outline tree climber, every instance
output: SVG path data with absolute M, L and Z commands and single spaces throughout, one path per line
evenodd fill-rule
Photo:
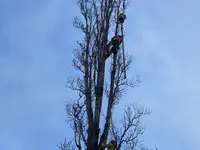
M 114 36 L 108 44 L 107 47 L 107 52 L 104 57 L 106 59 L 113 53 L 115 55 L 116 55 L 118 50 L 119 50 L 120 47 L 119 47 L 122 42 L 123 38 L 122 40 L 122 36 L 118 35 L 117 35 L 115 36 Z
M 127 19 L 126 16 L 126 14 L 122 13 L 121 12 L 118 16 L 118 19 L 119 23 L 123 24 L 125 19 Z
M 102 148 L 107 148 L 107 150 L 115 150 L 117 145 L 115 140 L 111 140 L 110 143 L 106 144 L 102 144 Z
M 105 57 L 106 60 L 112 53 L 115 55 L 116 55 L 118 50 L 119 50 L 119 47 L 122 42 L 123 38 L 123 34 L 122 36 L 118 35 L 115 35 L 111 40 L 107 46 L 108 46 L 107 52 L 104 57 Z M 118 16 L 118 21 L 121 25 L 123 24 L 125 19 L 126 19 L 126 15 L 124 13 L 120 13 Z M 111 50 L 110 48 L 111 46 Z

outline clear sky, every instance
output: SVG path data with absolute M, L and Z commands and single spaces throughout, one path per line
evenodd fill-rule
M 72 133 L 65 121 L 66 117 L 64 107 L 65 101 L 75 97 L 74 94 L 65 88 L 65 78 L 69 75 L 74 74 L 71 65 L 72 50 L 76 47 L 76 40 L 81 39 L 80 32 L 72 27 L 72 17 L 79 14 L 75 1 L 59 0 L 0 0 L 0 123 L 0 149 L 5 150 L 42 150 L 46 149 L 51 150 L 57 149 L 56 145 L 66 137 L 71 137 Z M 123 108 L 123 105 L 133 101 L 146 106 L 152 110 L 152 114 L 143 119 L 143 124 L 146 124 L 147 128 L 145 135 L 141 138 L 145 140 L 145 145 L 149 147 L 156 145 L 162 150 L 196 150 L 200 149 L 200 120 L 199 116 L 200 112 L 199 106 L 200 90 L 200 68 L 198 67 L 200 63 L 199 54 L 200 42 L 199 38 L 200 28 L 200 23 L 199 19 L 200 15 L 200 1 L 196 0 L 171 0 L 165 1 L 161 0 L 134 0 L 128 10 L 127 15 L 128 19 L 125 23 L 125 30 L 126 38 L 125 45 L 126 51 L 133 54 L 134 58 L 131 71 L 127 75 L 140 75 L 142 82 L 140 87 L 130 90 L 125 98 L 121 100 L 121 106 L 118 106 L 119 113 Z

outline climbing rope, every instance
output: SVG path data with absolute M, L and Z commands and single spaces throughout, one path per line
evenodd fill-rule
M 122 50 L 123 54 L 122 52 L 123 56 L 123 65 L 124 75 L 124 79 L 126 79 L 127 78 L 126 73 L 125 57 L 125 53 L 124 42 L 124 34 L 123 29 L 124 31 L 123 25 L 125 18 L 126 20 L 125 9 L 125 1 L 123 0 L 123 13 L 119 15 L 122 15 L 120 17 L 123 19 L 119 20 L 121 25 L 121 35 L 123 40 L 122 41 Z
M 123 59 L 123 63 L 124 75 L 124 79 L 126 79 L 126 72 L 125 59 L 125 54 L 124 41 L 123 27 L 123 24 L 121 24 L 121 32 L 123 40 L 122 41 L 122 45 Z
M 124 34 L 123 29 L 124 31 L 123 24 L 126 18 L 125 11 L 125 0 L 123 0 L 122 12 L 121 13 L 117 12 L 118 13 L 117 16 L 118 14 L 117 18 L 117 22 L 115 32 L 115 36 L 111 39 L 111 43 L 110 41 L 108 45 L 109 48 L 111 44 L 112 46 L 114 42 L 112 41 L 115 41 L 115 45 L 116 45 L 116 40 L 118 44 L 117 43 L 118 47 L 120 44 L 122 44 L 122 48 L 123 62 L 123 66 L 122 70 L 124 73 L 124 79 L 126 79 L 127 78 L 126 73 L 125 55 L 124 40 Z M 106 55 L 105 54 L 105 59 L 107 59 L 110 55 L 112 53 L 116 55 L 115 53 L 117 53 L 117 52 L 114 53 L 113 51 L 111 52 L 108 51 Z M 118 35 L 119 26 L 121 25 L 121 36 Z M 115 50 L 116 51 L 116 49 L 120 49 L 117 47 L 117 48 L 115 46 Z

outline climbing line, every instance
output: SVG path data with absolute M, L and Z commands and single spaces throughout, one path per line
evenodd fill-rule
M 124 32 L 123 34 L 124 29 L 123 25 L 125 18 L 126 20 L 125 9 L 125 0 L 123 0 L 123 8 L 122 12 L 123 10 L 122 16 L 123 14 L 123 21 L 121 23 L 121 35 L 123 40 L 122 41 L 122 45 L 123 59 L 123 65 L 124 75 L 124 79 L 126 79 L 127 78 L 126 73 L 126 69 L 125 58 L 125 54 L 124 41 Z
M 121 30 L 122 40 L 123 38 L 122 42 L 122 46 L 123 58 L 123 65 L 124 75 L 124 79 L 128 78 L 127 77 L 126 75 L 126 71 L 125 58 L 125 54 L 124 41 L 124 37 L 123 28 L 123 24 L 121 24 Z
M 125 0 L 123 0 L 123 4 L 122 8 L 123 6 L 121 13 L 117 12 L 118 13 L 117 16 L 117 22 L 116 27 L 115 34 L 114 36 L 108 44 L 107 47 L 108 47 L 106 55 L 103 57 L 106 59 L 113 53 L 115 56 L 120 49 L 120 44 L 122 44 L 122 48 L 123 62 L 123 66 L 122 70 L 124 73 L 124 79 L 126 79 L 127 78 L 126 73 L 126 67 L 125 56 L 124 39 L 124 34 L 123 30 L 124 30 L 123 24 L 126 18 L 125 11 Z M 121 35 L 118 35 L 119 26 L 121 25 Z

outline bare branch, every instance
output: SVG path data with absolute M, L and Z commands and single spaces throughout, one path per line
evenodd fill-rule
M 72 89 L 73 91 L 77 91 L 81 94 L 78 95 L 83 94 L 85 95 L 84 87 L 84 83 L 82 79 L 79 77 L 74 77 L 70 76 L 69 78 L 68 76 L 66 83 L 66 87 Z
M 74 17 L 73 26 L 75 26 L 73 27 L 83 30 L 81 31 L 85 33 L 86 31 L 86 29 L 84 23 L 81 19 L 80 17 Z
M 125 145 L 128 145 L 130 149 L 131 148 L 135 147 L 140 143 L 139 139 L 139 135 L 141 135 L 144 133 L 145 129 L 146 128 L 142 126 L 140 122 L 140 119 L 142 115 L 146 115 L 150 114 L 150 113 L 149 109 L 145 108 L 140 106 L 140 107 L 135 104 L 130 104 L 132 105 L 128 105 L 124 111 L 124 113 L 121 121 L 122 125 L 122 126 L 120 129 L 116 127 L 112 120 L 110 135 L 111 133 L 111 137 L 116 140 L 118 144 L 117 149 L 119 149 Z
M 56 146 L 60 149 L 58 150 L 76 150 L 75 146 L 73 145 L 73 141 L 66 142 L 66 137 L 63 143 L 59 143 L 61 144 Z

